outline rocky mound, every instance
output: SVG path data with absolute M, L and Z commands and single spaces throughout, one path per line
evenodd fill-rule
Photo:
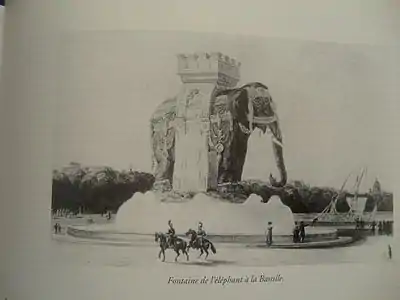
M 179 202 L 175 201 L 161 201 L 160 195 L 152 192 L 148 192 L 144 194 L 138 192 L 129 200 L 123 204 L 117 212 L 116 221 L 116 226 L 118 230 L 142 233 L 152 233 L 160 231 L 166 232 L 168 228 L 167 225 L 168 220 L 172 220 L 176 230 L 181 234 L 185 232 L 190 228 L 196 229 L 199 221 L 203 222 L 206 231 L 210 234 L 265 234 L 266 228 L 269 221 L 273 222 L 274 230 L 275 234 L 290 234 L 292 230 L 294 222 L 292 213 L 290 209 L 282 203 L 278 197 L 272 197 L 267 204 L 261 202 L 262 198 L 252 194 L 247 200 L 242 203 L 233 203 L 222 201 L 204 194 L 197 194 L 191 199 Z

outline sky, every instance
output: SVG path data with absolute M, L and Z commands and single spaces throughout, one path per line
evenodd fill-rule
M 399 71 L 394 66 L 394 50 L 380 46 L 341 44 L 228 35 L 181 32 L 111 31 L 87 31 L 63 36 L 60 40 L 60 70 L 57 75 L 60 83 L 54 116 L 53 145 L 53 160 L 55 169 L 74 161 L 90 166 L 105 165 L 120 169 L 132 168 L 143 171 L 151 171 L 151 162 L 149 120 L 153 111 L 162 101 L 178 93 L 181 83 L 177 73 L 176 53 L 209 52 L 217 51 L 241 61 L 241 84 L 258 80 L 267 85 L 277 106 L 284 142 L 284 153 L 289 179 L 302 180 L 313 185 L 340 187 L 347 175 L 367 165 L 369 171 L 361 189 L 369 188 L 376 177 L 381 181 L 383 188 L 390 189 L 394 186 L 392 161 L 395 157 L 388 132 L 394 116 L 396 88 L 395 79 Z M 254 132 L 250 139 L 243 178 L 267 180 L 270 172 L 277 175 L 270 137 Z

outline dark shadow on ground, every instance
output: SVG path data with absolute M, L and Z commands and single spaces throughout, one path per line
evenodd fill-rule
M 190 260 L 188 261 L 184 260 L 176 262 L 172 261 L 165 261 L 165 263 L 170 263 L 191 266 L 197 266 L 212 267 L 221 266 L 234 265 L 238 264 L 234 261 L 222 260 L 213 259 L 203 260 L 198 259 L 200 260 Z

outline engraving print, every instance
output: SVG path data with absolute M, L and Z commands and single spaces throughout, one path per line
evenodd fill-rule
M 385 102 L 390 100 L 391 50 L 381 47 L 205 34 L 141 32 L 82 34 L 66 36 L 64 50 L 66 70 L 72 79 L 63 84 L 55 130 L 52 202 L 52 226 L 54 245 L 64 250 L 66 260 L 81 262 L 80 252 L 86 257 L 101 257 L 110 265 L 166 267 L 187 264 L 196 267 L 251 266 L 255 267 L 279 265 L 385 261 L 391 258 L 393 238 L 393 181 L 385 127 Z

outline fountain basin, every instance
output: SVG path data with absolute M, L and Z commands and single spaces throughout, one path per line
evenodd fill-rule
M 111 224 L 102 225 L 70 226 L 67 229 L 67 234 L 76 238 L 98 240 L 102 240 L 120 242 L 127 242 L 145 244 L 154 244 L 154 233 L 147 232 L 121 231 Z M 214 243 L 234 244 L 253 245 L 265 245 L 266 238 L 266 234 L 214 233 L 209 233 L 207 237 Z M 337 231 L 334 229 L 312 227 L 307 229 L 307 235 L 304 243 L 319 241 L 334 241 L 338 239 Z M 292 235 L 288 234 L 273 235 L 274 244 L 287 244 L 292 243 Z M 183 232 L 178 232 L 177 235 L 183 238 L 186 238 Z
M 273 196 L 267 204 L 261 202 L 261 198 L 253 194 L 244 202 L 239 204 L 221 201 L 200 193 L 190 200 L 178 201 L 160 201 L 159 195 L 149 192 L 145 194 L 136 193 L 134 197 L 123 204 L 117 213 L 115 223 L 105 224 L 92 224 L 77 226 L 70 226 L 66 229 L 68 235 L 79 239 L 103 241 L 109 243 L 129 245 L 155 245 L 154 236 L 155 232 L 166 232 L 168 220 L 172 221 L 179 237 L 186 239 L 185 232 L 189 229 L 197 229 L 198 221 L 202 222 L 207 233 L 207 238 L 216 243 L 228 245 L 238 245 L 256 247 L 265 247 L 268 223 L 271 222 L 273 227 L 273 247 L 288 248 L 329 247 L 352 242 L 352 237 L 343 238 L 338 236 L 338 230 L 331 228 L 310 226 L 306 227 L 306 238 L 303 244 L 293 243 L 292 231 L 294 226 L 294 218 L 290 208 L 282 204 L 279 198 Z

